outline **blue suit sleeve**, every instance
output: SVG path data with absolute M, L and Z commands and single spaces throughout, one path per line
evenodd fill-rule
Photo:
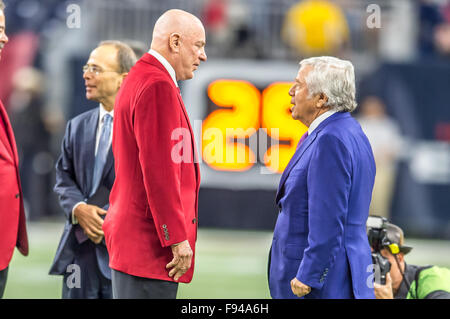
M 82 201 L 86 201 L 76 180 L 74 167 L 73 148 L 70 137 L 71 135 L 71 121 L 69 121 L 67 125 L 65 134 L 61 148 L 61 154 L 56 164 L 56 183 L 53 189 L 59 198 L 59 202 L 65 213 L 67 218 L 71 221 L 72 211 L 75 204 Z
M 350 154 L 345 146 L 337 137 L 330 135 L 323 135 L 318 138 L 316 147 L 312 156 L 308 173 L 308 204 L 309 210 L 308 221 L 309 225 L 308 246 L 304 252 L 304 256 L 298 270 L 296 278 L 303 283 L 313 288 L 321 289 L 325 281 L 328 271 L 332 267 L 338 251 L 343 249 L 343 237 L 348 207 L 349 192 L 351 187 L 352 161 Z

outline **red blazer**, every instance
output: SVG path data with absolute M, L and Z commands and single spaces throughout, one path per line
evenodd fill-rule
M 28 242 L 22 192 L 20 182 L 18 163 L 18 156 L 14 134 L 5 109 L 0 100 L 0 270 L 4 270 L 9 264 L 13 254 L 15 245 L 24 256 L 28 255 Z
M 110 261 L 110 268 L 135 276 L 172 281 L 165 267 L 173 258 L 171 245 L 188 239 L 195 256 L 195 245 L 197 233 L 197 219 L 198 193 L 200 182 L 199 166 L 196 159 L 196 152 L 193 132 L 180 93 L 169 74 L 160 62 L 149 54 L 145 54 L 131 70 L 121 86 L 115 101 L 113 139 L 112 144 L 115 161 L 116 178 L 110 196 L 110 206 L 103 225 Z M 193 274 L 194 258 L 190 270 L 180 278 L 179 282 L 191 282 Z

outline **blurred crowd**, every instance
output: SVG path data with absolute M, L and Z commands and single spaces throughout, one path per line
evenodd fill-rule
M 118 40 L 129 40 L 140 56 L 147 50 L 152 30 L 141 31 L 139 24 L 146 25 L 145 19 L 140 18 L 139 13 L 150 12 L 148 25 L 166 9 L 176 7 L 190 11 L 202 18 L 207 32 L 207 51 L 209 59 L 273 59 L 295 61 L 314 55 L 334 55 L 352 60 L 357 69 L 363 69 L 366 77 L 382 61 L 408 62 L 423 59 L 432 59 L 450 62 L 450 0 L 398 0 L 394 1 L 352 0 L 197 0 L 167 0 L 162 4 L 156 1 L 138 0 L 91 1 L 73 0 L 6 0 L 7 32 L 10 39 L 0 62 L 0 97 L 9 112 L 19 148 L 20 168 L 28 217 L 32 220 L 60 213 L 52 190 L 54 182 L 54 165 L 59 152 L 65 121 L 82 110 L 73 107 L 83 102 L 84 92 L 73 83 L 75 78 L 82 79 L 79 66 L 84 64 L 88 52 L 101 40 L 111 37 L 112 26 L 122 28 Z M 392 189 L 395 177 L 395 165 L 402 134 L 401 130 L 380 96 L 359 96 L 361 108 L 357 114 L 373 145 L 379 171 L 380 186 L 376 187 L 374 204 L 381 215 L 389 216 Z M 81 28 L 69 28 L 67 24 L 68 5 L 78 4 L 81 9 Z M 127 19 L 117 19 L 117 14 L 126 15 Z M 103 18 L 98 9 L 106 14 Z

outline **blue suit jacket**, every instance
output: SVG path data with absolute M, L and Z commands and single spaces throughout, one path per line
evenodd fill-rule
M 374 298 L 373 288 L 369 288 L 373 275 L 370 268 L 372 264 L 371 253 L 366 232 L 366 221 L 368 216 L 375 174 L 375 164 L 370 144 L 358 123 L 347 113 L 338 112 L 325 119 L 303 142 L 297 150 L 282 175 L 276 200 L 280 210 L 274 232 L 269 267 L 269 286 L 272 298 L 298 298 L 291 292 L 290 281 L 295 277 L 312 288 L 311 293 L 303 298 Z
M 98 192 L 89 199 L 95 162 L 95 145 L 99 114 L 100 109 L 96 108 L 79 115 L 68 122 L 62 146 L 61 154 L 56 165 L 56 184 L 53 190 L 59 195 L 59 201 L 67 217 L 63 233 L 49 274 L 62 275 L 66 273 L 67 266 L 73 262 L 79 244 L 75 236 L 74 228 L 81 226 L 72 224 L 72 210 L 75 204 L 81 201 L 94 204 L 107 210 L 109 206 L 109 194 L 115 179 L 113 154 L 110 147 Z M 103 240 L 95 247 L 98 265 L 105 278 L 111 279 L 111 271 L 109 267 L 109 259 L 107 250 Z

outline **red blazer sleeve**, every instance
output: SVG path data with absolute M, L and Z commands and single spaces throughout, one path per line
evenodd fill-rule
M 133 127 L 139 153 L 139 160 L 142 171 L 147 198 L 151 213 L 161 245 L 165 247 L 187 240 L 187 235 L 181 197 L 181 165 L 174 162 L 171 157 L 172 148 L 179 142 L 171 139 L 173 130 L 181 127 L 181 121 L 182 111 L 177 98 L 177 93 L 171 84 L 166 81 L 157 81 L 145 88 L 136 101 L 133 114 Z

